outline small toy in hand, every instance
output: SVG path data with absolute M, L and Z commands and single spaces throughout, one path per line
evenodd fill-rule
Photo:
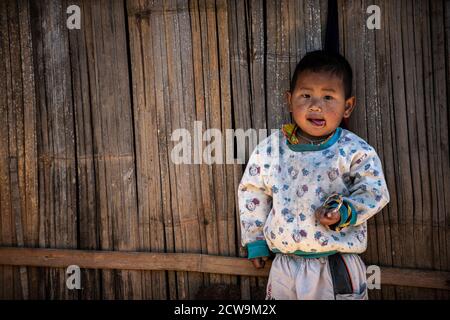
M 321 207 L 323 212 L 326 217 L 332 220 L 332 223 L 327 223 L 326 220 L 324 224 L 321 220 L 321 222 L 332 230 L 339 231 L 343 228 L 347 227 L 350 223 L 352 212 L 351 207 L 345 204 L 343 198 L 340 194 L 334 193 L 327 198 Z M 340 210 L 343 205 L 346 210 Z
M 335 209 L 337 212 L 340 209 L 343 203 L 343 199 L 341 195 L 336 193 L 334 193 L 327 198 L 322 206 L 327 209 Z
M 339 230 L 344 226 L 340 226 L 341 221 L 341 217 L 340 210 L 344 202 L 342 196 L 336 193 L 334 193 L 328 197 L 322 205 L 316 211 L 316 217 L 319 222 L 323 225 L 331 229 L 332 230 L 337 231 L 339 225 Z

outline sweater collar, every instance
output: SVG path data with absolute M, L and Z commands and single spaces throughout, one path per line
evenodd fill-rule
M 283 134 L 286 138 L 286 143 L 289 148 L 293 151 L 297 152 L 306 151 L 316 151 L 323 150 L 333 145 L 339 138 L 341 134 L 342 130 L 340 127 L 336 128 L 335 132 L 332 137 L 328 139 L 325 143 L 319 145 L 305 144 L 300 144 L 298 138 L 295 133 L 298 127 L 294 124 L 290 123 L 290 124 L 283 125 L 282 130 Z

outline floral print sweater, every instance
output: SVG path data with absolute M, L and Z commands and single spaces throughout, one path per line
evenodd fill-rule
M 367 220 L 377 213 L 389 202 L 390 198 L 383 172 L 381 162 L 374 148 L 357 135 L 345 129 L 337 128 L 332 137 L 322 145 L 293 144 L 288 141 L 281 130 L 277 130 L 261 142 L 252 153 L 238 188 L 238 196 L 241 227 L 241 241 L 243 246 L 247 246 L 249 258 L 269 255 L 268 248 L 274 252 L 292 253 L 304 256 L 315 257 L 339 252 L 346 253 L 363 253 L 367 246 Z M 344 228 L 334 230 L 319 223 L 314 214 L 316 209 L 333 193 L 341 194 L 346 207 L 351 207 L 353 213 L 350 223 L 346 223 Z

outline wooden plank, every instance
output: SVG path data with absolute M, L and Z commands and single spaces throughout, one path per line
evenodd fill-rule
M 13 265 L 20 266 L 25 265 L 58 268 L 64 268 L 72 264 L 78 265 L 81 268 L 136 270 L 170 270 L 188 272 L 217 273 L 221 274 L 238 275 L 267 276 L 270 264 L 263 269 L 255 269 L 250 262 L 245 258 L 227 257 L 210 255 L 187 253 L 169 253 L 109 251 L 81 250 L 47 249 L 0 247 L 0 265 Z
M 26 265 L 59 268 L 64 268 L 74 263 L 81 268 L 90 268 L 140 270 L 179 270 L 195 272 L 233 274 L 231 275 L 249 275 L 267 277 L 271 266 L 270 260 L 263 269 L 255 269 L 249 260 L 244 258 L 185 253 L 152 253 L 84 250 L 50 249 L 0 247 L 0 264 L 20 266 Z M 435 288 L 450 290 L 450 272 L 434 271 L 414 269 L 381 267 L 381 283 L 384 284 L 426 288 Z
M 397 268 L 381 267 L 381 283 L 386 284 L 398 286 L 402 286 L 423 288 L 438 289 L 442 289 L 449 290 L 450 284 L 448 278 L 449 272 L 435 271 L 425 271 L 417 269 Z

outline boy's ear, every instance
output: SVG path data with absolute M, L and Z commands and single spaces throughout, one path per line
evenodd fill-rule
M 356 100 L 355 96 L 352 96 L 345 101 L 345 105 L 344 118 L 349 118 L 356 105 Z
M 285 99 L 288 106 L 289 113 L 290 112 L 292 112 L 291 98 L 291 94 L 289 90 L 288 89 L 285 93 Z

